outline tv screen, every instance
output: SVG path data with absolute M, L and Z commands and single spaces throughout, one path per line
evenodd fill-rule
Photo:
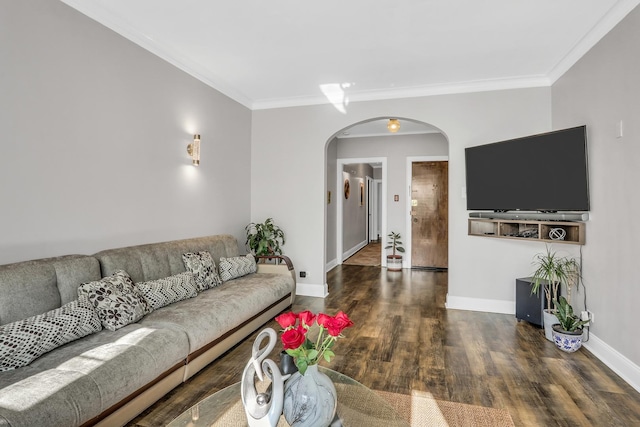
M 589 211 L 586 131 L 585 126 L 571 128 L 473 147 L 465 148 L 467 210 L 482 210 L 505 211 L 516 210 L 550 212 L 561 211 Z

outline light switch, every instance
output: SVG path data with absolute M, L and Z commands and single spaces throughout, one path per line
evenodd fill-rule
M 622 138 L 624 135 L 624 128 L 623 121 L 621 120 L 617 123 L 616 130 L 616 138 Z

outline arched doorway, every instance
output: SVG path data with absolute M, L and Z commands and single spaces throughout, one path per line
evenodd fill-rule
M 325 246 L 326 272 L 340 263 L 353 251 L 370 239 L 371 233 L 364 230 L 361 234 L 362 241 L 345 239 L 345 229 L 351 225 L 343 218 L 345 202 L 354 202 L 350 199 L 345 199 L 342 193 L 343 180 L 348 179 L 351 189 L 359 197 L 360 188 L 358 183 L 363 182 L 365 194 L 372 194 L 368 185 L 376 181 L 375 175 L 371 180 L 347 172 L 345 165 L 354 170 L 354 165 L 369 164 L 376 164 L 380 171 L 379 175 L 380 197 L 379 233 L 384 245 L 388 231 L 401 232 L 408 256 L 403 267 L 411 268 L 411 234 L 412 220 L 411 216 L 413 199 L 410 191 L 411 165 L 408 161 L 409 157 L 437 161 L 448 161 L 448 141 L 441 130 L 423 122 L 406 118 L 392 117 L 377 117 L 343 128 L 327 141 L 325 152 L 325 187 L 327 194 L 327 200 L 325 218 Z M 400 119 L 400 132 L 388 132 L 387 125 L 390 118 Z M 386 254 L 383 250 L 381 264 L 386 266 Z M 367 217 L 372 214 L 369 210 Z

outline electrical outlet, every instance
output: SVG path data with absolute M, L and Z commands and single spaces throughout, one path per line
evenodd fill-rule
M 581 320 L 586 321 L 588 321 L 588 323 L 584 325 L 586 326 L 591 326 L 591 322 L 592 324 L 594 321 L 594 317 L 593 312 L 592 312 L 588 310 L 581 312 L 581 317 L 580 315 Z
M 595 316 L 593 312 L 589 310 L 587 310 L 588 316 L 590 323 L 595 323 Z
M 301 272 L 299 274 L 301 278 L 306 278 L 307 276 L 307 272 L 303 271 L 299 271 Z

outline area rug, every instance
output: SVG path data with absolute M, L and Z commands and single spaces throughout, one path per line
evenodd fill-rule
M 372 242 L 367 245 L 353 255 L 347 259 L 343 261 L 343 264 L 349 265 L 372 266 L 381 266 L 381 243 Z
M 462 427 L 515 427 L 513 421 L 507 410 L 484 407 L 438 400 L 434 399 L 428 392 L 413 391 L 411 396 L 381 391 L 375 391 L 386 401 L 413 427 L 423 426 Z

